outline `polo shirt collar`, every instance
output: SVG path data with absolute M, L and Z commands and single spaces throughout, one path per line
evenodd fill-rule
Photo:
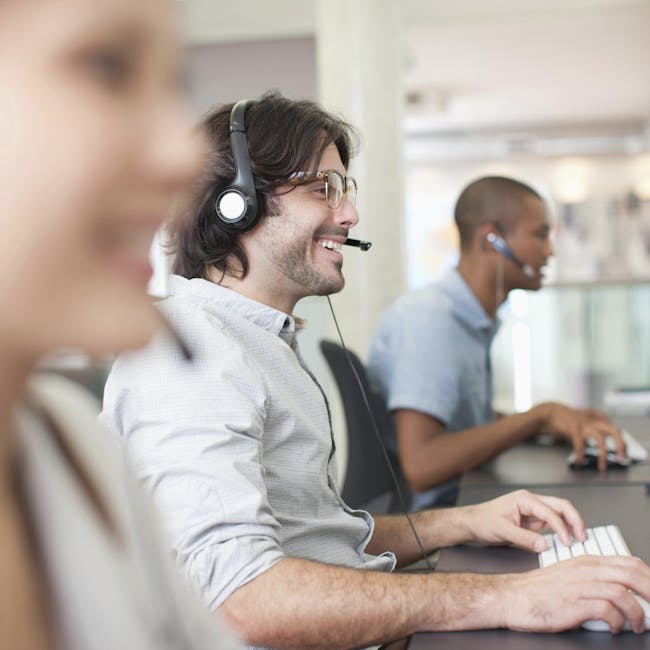
M 440 288 L 453 300 L 454 311 L 459 318 L 472 328 L 483 331 L 491 335 L 496 334 L 500 321 L 489 316 L 485 311 L 477 298 L 456 268 L 451 268 L 443 275 L 439 282 Z
M 235 291 L 201 278 L 188 279 L 177 275 L 171 275 L 169 279 L 169 296 L 189 292 L 211 303 L 218 303 L 220 308 L 239 315 L 263 329 L 280 337 L 290 344 L 301 326 L 301 322 L 297 323 L 294 317 L 245 296 Z

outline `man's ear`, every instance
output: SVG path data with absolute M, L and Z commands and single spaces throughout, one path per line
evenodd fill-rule
M 483 252 L 493 249 L 492 248 L 489 243 L 487 238 L 490 233 L 498 234 L 494 224 L 490 223 L 485 223 L 478 228 L 477 234 L 479 238 L 480 250 Z

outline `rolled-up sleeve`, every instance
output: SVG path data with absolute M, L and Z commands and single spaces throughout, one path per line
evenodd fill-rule
M 462 388 L 460 379 L 461 365 L 458 353 L 459 338 L 452 319 L 446 313 L 432 309 L 429 305 L 407 304 L 393 308 L 383 320 L 373 342 L 370 355 L 370 362 L 373 375 L 383 387 L 390 410 L 409 409 L 430 415 L 446 424 L 450 422 L 457 406 Z
M 120 435 L 136 472 L 151 490 L 171 536 L 174 552 L 209 607 L 216 608 L 234 591 L 268 569 L 284 556 L 280 543 L 280 528 L 267 498 L 262 466 L 262 445 L 266 408 L 265 377 L 258 367 L 227 337 L 214 337 L 217 324 L 204 312 L 193 310 L 177 318 L 177 325 L 193 346 L 196 361 L 188 363 L 167 340 L 159 339 L 144 351 L 122 357 L 116 362 L 106 385 L 102 420 Z

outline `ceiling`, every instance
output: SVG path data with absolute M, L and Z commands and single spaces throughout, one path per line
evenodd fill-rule
M 405 52 L 404 83 L 406 94 L 406 132 L 421 137 L 482 132 L 487 134 L 495 130 L 527 133 L 557 127 L 565 129 L 577 124 L 596 133 L 618 131 L 647 138 L 650 107 L 650 0 L 490 0 L 401 0 Z M 184 0 L 190 44 L 249 42 L 314 37 L 317 31 L 315 20 L 316 0 L 241 0 L 228 4 L 211 0 Z
M 618 2 L 596 7 L 529 12 L 515 11 L 492 15 L 476 14 L 458 15 L 406 27 L 408 60 L 405 83 L 410 100 L 409 130 L 419 131 L 505 125 L 613 121 L 618 122 L 645 121 L 650 115 L 650 74 L 646 65 L 650 60 L 650 4 Z

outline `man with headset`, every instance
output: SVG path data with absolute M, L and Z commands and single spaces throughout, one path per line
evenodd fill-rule
M 490 346 L 498 327 L 497 310 L 512 289 L 538 290 L 541 286 L 544 267 L 553 250 L 549 239 L 550 226 L 544 201 L 534 189 L 512 178 L 493 176 L 476 179 L 462 191 L 455 207 L 455 219 L 460 237 L 460 259 L 457 267 L 448 271 L 439 282 L 400 297 L 383 315 L 371 343 L 370 371 L 386 395 L 389 408 L 393 413 L 397 440 L 388 441 L 398 453 L 406 477 L 414 493 L 413 509 L 455 503 L 460 475 L 528 437 L 543 433 L 572 442 L 578 463 L 582 458 L 587 440 L 599 446 L 598 468 L 605 470 L 607 461 L 606 436 L 612 436 L 620 458 L 626 453 L 619 430 L 602 414 L 591 409 L 575 410 L 554 402 L 541 403 L 527 412 L 498 418 L 493 410 Z
M 297 301 L 308 295 L 327 295 L 343 288 L 341 248 L 359 218 L 353 204 L 357 184 L 346 174 L 351 152 L 351 128 L 311 102 L 292 101 L 271 93 L 258 101 L 219 108 L 204 120 L 214 150 L 189 218 L 173 228 L 176 257 L 170 295 L 160 307 L 191 346 L 195 360 L 189 364 L 171 342 L 161 339 L 144 351 L 118 359 L 106 386 L 103 417 L 120 433 L 138 473 L 153 492 L 172 535 L 175 554 L 210 608 L 218 609 L 252 647 L 335 649 L 376 646 L 418 631 L 500 627 L 546 631 L 570 628 L 589 618 L 603 618 L 617 631 L 628 618 L 637 632 L 644 628 L 643 612 L 626 588 L 650 598 L 650 569 L 637 558 L 584 558 L 567 562 L 563 589 L 558 589 L 559 572 L 555 568 L 513 576 L 428 575 L 391 573 L 419 558 L 420 548 L 403 517 L 378 517 L 346 507 L 336 485 L 336 460 L 327 402 L 320 386 L 300 358 L 296 336 L 304 324 L 291 315 Z M 478 506 L 418 513 L 413 519 L 424 551 L 465 542 L 514 543 L 536 551 L 546 545 L 538 530 L 549 525 L 565 540 L 584 537 L 584 524 L 569 502 L 521 491 Z

